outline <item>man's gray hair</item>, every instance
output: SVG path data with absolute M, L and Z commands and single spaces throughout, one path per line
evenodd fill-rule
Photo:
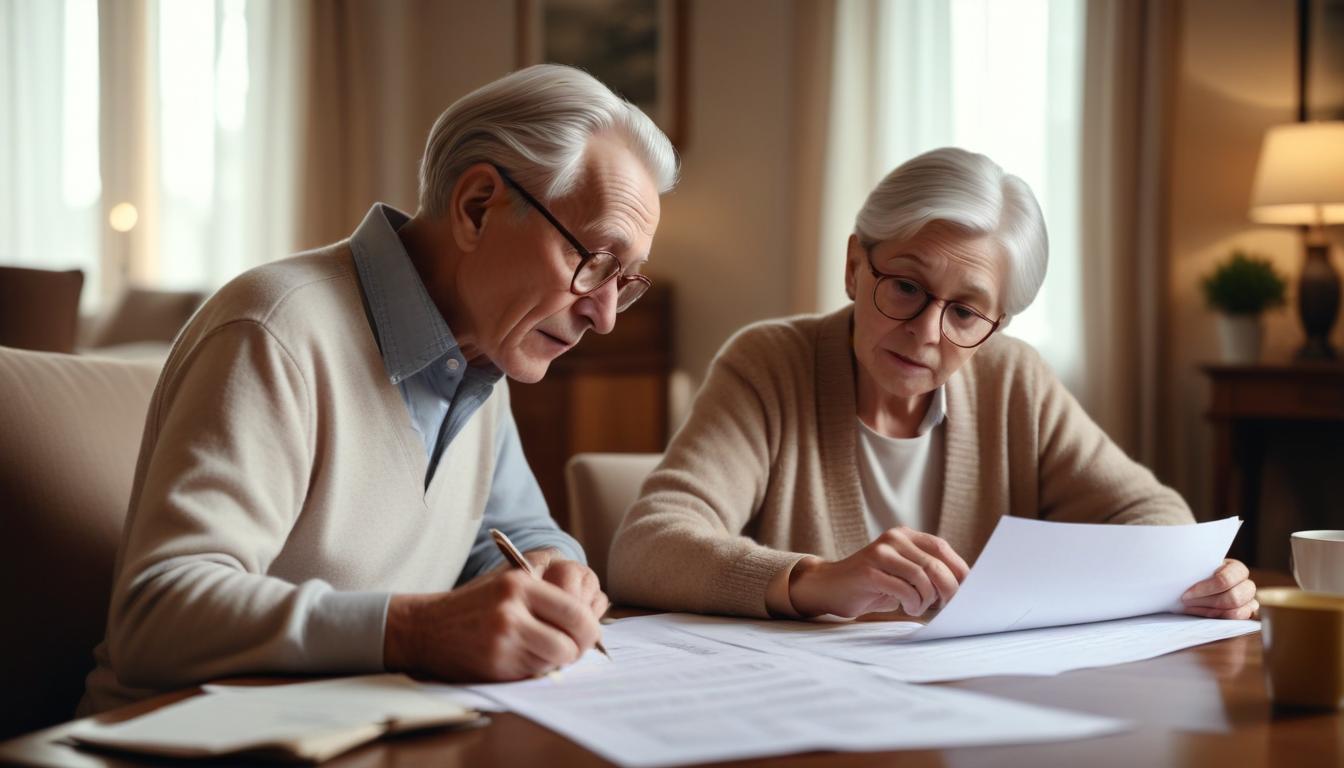
M 856 219 L 855 233 L 867 247 L 888 240 L 909 240 L 928 224 L 938 221 L 949 223 L 973 236 L 988 236 L 999 245 L 1007 262 L 1002 296 L 1003 310 L 1009 317 L 1022 313 L 1034 299 L 1044 279 L 1048 260 L 1048 237 L 1039 206 L 1029 186 L 1018 177 L 1007 173 L 988 157 L 956 148 L 939 148 L 920 155 L 892 170 L 870 193 Z
M 582 171 L 581 162 L 591 136 L 600 132 L 613 131 L 645 166 L 661 194 L 671 189 L 677 181 L 678 161 L 671 143 L 648 116 L 586 72 L 567 66 L 544 64 L 525 68 L 479 88 L 456 101 L 439 116 L 429 134 L 420 169 L 419 206 L 421 215 L 438 216 L 447 210 L 453 186 L 466 168 L 485 161 L 506 169 L 519 184 L 544 200 L 562 197 L 573 189 Z

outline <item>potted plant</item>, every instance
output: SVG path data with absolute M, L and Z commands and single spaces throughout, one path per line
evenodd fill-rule
M 1224 362 L 1249 365 L 1258 361 L 1263 337 L 1262 313 L 1267 309 L 1281 306 L 1285 303 L 1286 281 L 1278 273 L 1268 259 L 1251 255 L 1239 248 L 1202 280 L 1202 287 L 1208 305 L 1219 312 L 1219 334 Z

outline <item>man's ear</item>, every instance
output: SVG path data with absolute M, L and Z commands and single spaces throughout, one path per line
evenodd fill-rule
M 449 214 L 453 236 L 457 247 L 464 253 L 473 252 L 478 246 L 485 229 L 491 211 L 507 203 L 507 196 L 502 179 L 496 169 L 488 163 L 481 162 L 471 166 L 464 171 L 455 182 L 450 202 Z
M 845 288 L 850 301 L 855 299 L 857 287 L 857 271 L 864 263 L 866 255 L 866 250 L 860 242 L 857 235 L 853 234 L 848 237 L 845 271 Z

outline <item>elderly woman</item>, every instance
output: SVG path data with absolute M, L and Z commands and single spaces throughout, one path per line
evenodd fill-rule
M 1193 523 L 1188 505 L 1107 439 L 1031 347 L 998 332 L 1033 300 L 1045 276 L 1048 244 L 1043 219 L 1029 187 L 982 155 L 942 148 L 914 158 L 891 172 L 869 195 L 848 241 L 845 282 L 852 304 L 833 314 L 762 322 L 739 332 L 719 353 L 687 419 L 617 533 L 611 550 L 608 588 L 614 601 L 663 609 L 754 616 L 843 616 L 898 610 L 916 617 L 951 598 L 1002 515 L 1068 522 L 1147 524 Z M 1244 619 L 1256 613 L 1255 588 L 1244 565 L 1229 559 L 1210 578 L 1192 586 L 1182 598 L 1189 614 Z

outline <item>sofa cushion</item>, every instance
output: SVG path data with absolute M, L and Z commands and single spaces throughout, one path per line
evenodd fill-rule
M 128 502 L 147 409 L 160 365 L 0 348 L 0 451 L 0 582 L 7 620 L 0 644 L 0 738 L 71 718 L 83 689 L 85 676 L 93 665 L 92 650 L 103 635 L 114 559 Z
M 84 277 L 81 270 L 59 271 L 0 266 L 0 346 L 69 353 L 74 350 L 77 335 L 79 299 Z
M 171 342 L 205 298 L 203 293 L 196 291 L 171 291 L 131 288 L 125 292 L 115 308 L 111 310 L 97 328 L 90 341 L 91 347 L 105 347 L 147 342 Z

